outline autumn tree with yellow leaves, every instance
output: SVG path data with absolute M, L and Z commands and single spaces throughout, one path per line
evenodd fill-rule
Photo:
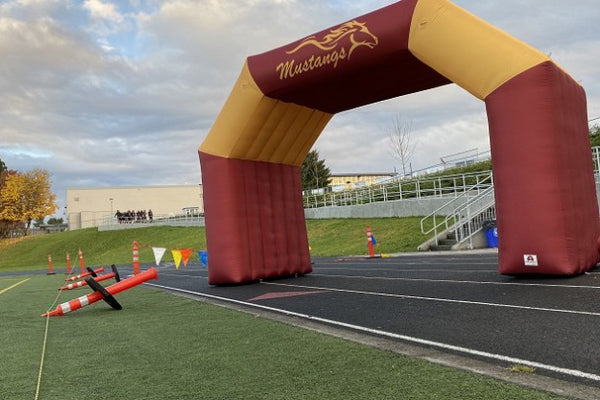
M 32 220 L 39 218 L 43 218 L 54 213 L 57 208 L 55 201 L 56 196 L 51 191 L 50 175 L 48 171 L 39 168 L 25 173 L 18 173 L 8 174 L 3 180 L 2 186 L 0 189 L 0 220 L 4 220 L 17 222 L 21 221 L 25 223 L 28 231 Z

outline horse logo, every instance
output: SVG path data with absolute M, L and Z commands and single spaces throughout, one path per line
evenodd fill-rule
M 343 39 L 348 38 L 351 45 L 348 51 L 348 60 L 353 51 L 360 46 L 366 46 L 371 49 L 378 45 L 378 38 L 370 32 L 365 23 L 354 20 L 341 25 L 337 28 L 333 29 L 320 40 L 314 35 L 308 37 L 293 49 L 285 53 L 292 54 L 307 46 L 313 46 L 324 51 L 331 51 L 335 49 Z

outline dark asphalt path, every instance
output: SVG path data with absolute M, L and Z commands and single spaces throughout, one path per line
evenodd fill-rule
M 329 320 L 331 324 L 344 323 L 346 329 L 354 329 L 373 335 L 382 335 L 413 344 L 428 346 L 506 366 L 521 361 L 537 367 L 536 373 L 600 387 L 600 270 L 569 278 L 532 277 L 524 278 L 502 276 L 497 273 L 497 255 L 493 253 L 443 254 L 410 255 L 372 260 L 349 258 L 344 259 L 322 258 L 314 260 L 314 272 L 308 275 L 236 286 L 208 286 L 206 270 L 195 264 L 178 270 L 170 265 L 160 266 L 157 285 L 180 289 Z

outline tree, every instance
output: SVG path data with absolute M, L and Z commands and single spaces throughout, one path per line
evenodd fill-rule
M 35 169 L 26 173 L 9 175 L 6 179 L 0 195 L 0 219 L 12 221 L 22 221 L 26 223 L 26 228 L 29 229 L 32 220 L 39 218 L 43 218 L 55 212 L 57 208 L 55 201 L 55 196 L 50 190 L 50 175 L 46 170 L 40 169 Z
M 589 128 L 590 139 L 591 145 L 592 147 L 596 146 L 600 146 L 600 126 L 598 125 L 593 125 L 593 126 Z
M 412 124 L 408 121 L 402 120 L 402 117 L 396 116 L 393 121 L 393 127 L 389 135 L 390 146 L 392 155 L 400 161 L 402 169 L 402 173 L 405 177 L 407 174 L 407 167 L 410 167 L 411 163 L 411 158 L 415 151 L 416 143 L 413 143 L 411 135 L 412 131 Z M 408 172 L 412 172 L 412 167 Z
M 302 179 L 302 189 L 305 190 L 327 187 L 331 180 L 330 178 L 331 174 L 330 170 L 326 166 L 324 160 L 319 160 L 318 149 L 312 149 L 307 155 L 301 167 Z
M 64 223 L 63 218 L 59 218 L 51 217 L 53 218 L 49 218 L 47 222 L 47 225 L 60 225 Z
M 8 237 L 13 230 L 19 226 L 18 222 L 8 220 L 0 217 L 0 238 Z M 3 190 L 4 185 L 9 176 L 17 174 L 17 171 L 13 170 L 8 170 L 5 165 L 0 159 L 0 169 L 2 169 L 0 172 L 0 197 Z M 0 200 L 0 216 L 3 208 L 2 203 Z

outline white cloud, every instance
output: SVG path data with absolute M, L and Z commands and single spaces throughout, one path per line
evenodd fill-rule
M 119 23 L 123 21 L 123 17 L 118 11 L 115 5 L 111 3 L 106 3 L 99 0 L 84 0 L 84 8 L 89 11 L 92 18 L 96 19 L 107 20 L 113 22 Z

